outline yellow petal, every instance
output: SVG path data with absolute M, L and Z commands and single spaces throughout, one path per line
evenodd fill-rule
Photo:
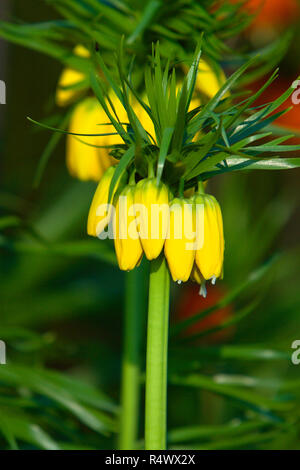
M 202 246 L 196 250 L 196 264 L 205 280 L 219 278 L 221 276 L 223 264 L 224 240 L 222 218 L 220 207 L 215 198 L 210 195 L 205 194 L 201 195 L 198 195 L 194 197 L 195 204 L 204 204 L 204 209 L 203 222 L 204 226 L 203 229 L 204 237 Z
M 169 213 L 169 197 L 167 185 L 160 183 L 157 187 L 156 178 L 150 178 L 139 181 L 135 188 L 134 195 L 135 210 L 137 219 L 141 242 L 143 248 L 147 259 L 152 260 L 158 257 L 163 248 L 168 229 Z
M 107 225 L 109 221 L 109 211 L 107 209 L 100 212 L 100 209 L 106 209 L 101 205 L 106 205 L 108 202 L 109 190 L 111 181 L 115 171 L 115 167 L 109 167 L 104 174 L 99 183 L 93 198 L 91 206 L 89 212 L 87 226 L 87 233 L 92 236 L 96 236 L 104 230 Z M 114 193 L 117 189 L 115 186 Z
M 109 136 L 78 136 L 68 135 L 67 140 L 67 166 L 72 176 L 84 180 L 90 180 L 99 181 L 106 169 L 110 166 L 116 163 L 116 160 L 109 155 L 109 149 L 105 148 L 99 148 L 100 145 L 110 145 L 109 140 Z M 70 120 L 69 131 L 73 133 L 82 134 L 95 134 L 111 132 L 111 128 L 107 130 L 103 129 L 109 126 L 100 126 L 100 122 L 107 122 L 107 118 L 106 114 L 99 104 L 96 98 L 91 97 L 84 100 L 77 105 Z
M 175 282 L 187 281 L 189 279 L 194 262 L 195 256 L 195 252 L 193 248 L 194 239 L 191 236 L 193 228 L 193 207 L 190 200 L 186 200 L 175 198 L 170 205 L 170 222 L 168 234 L 165 242 L 165 246 L 164 250 L 172 277 Z
M 88 58 L 90 57 L 90 53 L 88 49 L 84 46 L 81 44 L 77 44 L 74 49 L 74 53 L 78 56 L 84 58 Z
M 74 101 L 83 91 L 79 89 L 68 89 L 65 87 L 70 87 L 77 84 L 81 82 L 85 79 L 85 74 L 79 71 L 74 69 L 67 68 L 62 71 L 57 88 L 56 95 L 56 104 L 61 107 L 66 106 Z
M 137 229 L 136 220 L 134 212 L 133 186 L 126 186 L 117 199 L 116 204 L 116 208 L 114 220 L 114 239 L 116 255 L 120 269 L 127 271 L 134 269 L 139 263 L 142 257 L 143 253 L 142 247 Z
M 83 91 L 79 89 L 66 89 L 63 87 L 70 87 L 74 85 L 78 84 L 84 80 L 86 76 L 83 72 L 67 67 L 62 70 L 62 72 L 59 79 L 56 92 L 56 104 L 61 107 L 66 106 L 77 99 Z M 82 45 L 77 45 L 74 49 L 75 54 L 80 57 L 88 58 L 90 55 L 89 51 Z

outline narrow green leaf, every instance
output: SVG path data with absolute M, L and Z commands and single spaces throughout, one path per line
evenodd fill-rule
M 142 34 L 152 21 L 159 10 L 162 6 L 163 2 L 160 0 L 152 0 L 147 3 L 145 8 L 140 19 L 139 20 L 136 27 L 132 33 L 128 38 L 127 40 L 127 44 L 130 45 L 134 43 L 141 34 Z
M 200 129 L 201 121 L 213 111 L 217 106 L 222 99 L 231 88 L 245 71 L 253 64 L 257 61 L 257 58 L 252 58 L 231 75 L 225 83 L 220 89 L 214 97 L 206 104 L 198 115 L 194 118 L 193 118 L 188 127 L 188 133 L 193 134 L 197 133 Z
M 193 374 L 186 376 L 170 375 L 169 382 L 174 385 L 186 387 L 194 387 L 210 391 L 233 400 L 245 407 L 250 407 L 259 413 L 266 415 L 272 411 L 284 411 L 291 410 L 293 406 L 292 402 L 277 401 L 267 398 L 251 391 L 227 385 L 220 384 L 216 382 L 210 377 L 198 374 Z M 274 416 L 275 420 L 276 416 Z
M 163 134 L 159 154 L 157 165 L 157 185 L 159 184 L 161 179 L 164 167 L 166 156 L 167 156 L 172 137 L 173 135 L 174 129 L 175 128 L 171 127 L 169 128 L 165 128 Z
M 112 198 L 116 184 L 118 183 L 126 171 L 127 168 L 131 162 L 134 158 L 135 152 L 135 145 L 132 145 L 124 154 L 121 159 L 117 166 L 110 184 L 108 202 L 108 204 L 111 203 Z

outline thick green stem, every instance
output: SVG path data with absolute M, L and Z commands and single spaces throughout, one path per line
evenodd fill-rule
M 166 444 L 167 401 L 167 365 L 168 343 L 169 303 L 170 278 L 168 268 L 164 256 L 162 256 L 151 262 L 150 273 L 149 300 L 148 317 L 147 340 L 146 381 L 145 435 L 145 446 L 146 450 L 166 450 Z
M 125 322 L 124 327 L 124 348 L 122 368 L 121 410 L 120 432 L 119 445 L 120 450 L 134 450 L 136 446 L 138 431 L 140 392 L 140 384 L 141 376 L 140 372 L 141 348 L 141 338 L 143 338 L 146 314 L 148 266 L 143 263 L 140 267 L 126 274 Z

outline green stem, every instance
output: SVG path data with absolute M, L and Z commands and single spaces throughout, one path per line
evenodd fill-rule
M 148 178 L 154 178 L 155 175 L 154 170 L 153 163 L 150 159 L 148 162 Z
M 147 342 L 146 381 L 145 433 L 145 450 L 166 450 L 167 392 L 167 364 L 168 342 L 169 304 L 169 298 L 170 278 L 168 268 L 164 256 L 160 256 L 159 258 L 151 262 L 150 273 L 149 300 Z
M 184 197 L 184 185 L 185 183 L 184 178 L 180 178 L 179 191 L 178 189 L 179 197 L 182 198 Z
M 205 194 L 205 192 L 204 183 L 202 181 L 198 181 L 198 185 L 197 192 L 199 194 Z
M 141 376 L 140 372 L 141 346 L 141 341 L 144 331 L 146 312 L 147 290 L 148 266 L 142 262 L 141 266 L 126 274 L 125 322 L 124 329 L 124 348 L 122 368 L 121 411 L 119 446 L 120 450 L 135 450 L 138 433 L 139 410 L 140 396 L 140 384 Z

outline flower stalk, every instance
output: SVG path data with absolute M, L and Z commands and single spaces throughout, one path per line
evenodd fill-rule
M 166 450 L 166 444 L 167 399 L 167 367 L 168 345 L 169 305 L 170 276 L 165 258 L 162 254 L 160 257 L 152 261 L 150 265 L 149 304 L 148 313 L 147 342 L 146 377 L 146 395 L 145 418 L 145 450 Z
M 139 409 L 140 401 L 141 364 L 141 343 L 145 329 L 147 291 L 148 263 L 141 263 L 140 268 L 126 273 L 126 283 L 125 287 L 126 291 L 125 304 L 124 335 L 122 371 L 121 398 L 121 414 L 119 444 L 119 450 L 135 450 L 138 436 Z

